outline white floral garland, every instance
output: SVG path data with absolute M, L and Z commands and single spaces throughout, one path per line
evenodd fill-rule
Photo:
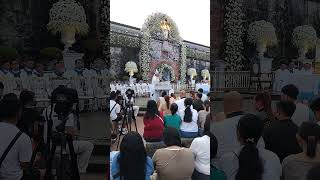
M 66 31 L 73 31 L 82 35 L 87 34 L 89 30 L 89 26 L 86 22 L 86 16 L 84 8 L 78 3 L 73 0 L 61 0 L 56 3 L 52 5 L 54 6 L 50 9 L 49 17 L 50 15 L 50 20 L 48 24 L 47 25 L 47 29 L 53 33 L 55 34 L 59 32 Z
M 294 46 L 300 49 L 307 50 L 311 49 L 315 47 L 317 42 L 317 35 L 315 30 L 312 26 L 306 25 L 302 26 L 300 26 L 296 27 L 293 31 L 292 40 Z
M 207 69 L 203 69 L 201 72 L 202 77 L 205 78 L 209 78 L 210 76 L 209 70 Z
M 140 67 L 142 70 L 142 75 L 144 80 L 148 80 L 148 72 L 150 71 L 151 53 L 150 43 L 152 38 L 154 39 L 161 40 L 165 40 L 165 37 L 160 27 L 160 24 L 162 20 L 166 19 L 170 26 L 171 27 L 170 32 L 168 39 L 168 41 L 171 41 L 172 43 L 176 43 L 180 44 L 181 48 L 180 63 L 179 61 L 180 67 L 180 83 L 185 85 L 186 79 L 186 47 L 181 37 L 180 37 L 178 29 L 174 21 L 170 17 L 165 14 L 161 13 L 154 13 L 147 18 L 141 30 L 142 32 L 141 47 L 139 57 L 140 55 L 140 63 L 141 61 Z
M 132 61 L 128 61 L 125 65 L 125 71 L 131 73 L 129 72 L 137 73 L 138 71 L 138 69 L 136 63 Z
M 254 45 L 261 44 L 268 46 L 272 46 L 276 45 L 278 41 L 277 38 L 274 26 L 273 27 L 272 23 L 262 20 L 260 21 L 256 21 L 250 24 L 248 30 L 248 36 L 247 38 L 248 42 L 254 44 Z
M 171 66 L 170 66 L 167 64 L 161 64 L 157 69 L 159 72 L 161 76 L 162 79 L 162 74 L 164 69 L 167 68 L 171 71 L 171 81 L 175 81 L 176 75 L 175 77 L 175 73 Z
M 242 37 L 244 31 L 243 24 L 243 20 L 244 14 L 242 8 L 243 10 L 243 0 L 231 0 L 227 3 L 226 7 L 226 11 L 224 25 L 224 31 L 226 35 L 225 38 L 225 52 L 224 59 L 227 65 L 226 69 L 233 71 L 241 70 L 243 66 L 243 60 L 244 58 L 242 53 L 244 48 L 243 44 Z

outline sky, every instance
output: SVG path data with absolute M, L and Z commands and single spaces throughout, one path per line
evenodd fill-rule
M 116 22 L 136 27 L 141 28 L 146 18 L 153 13 L 157 12 L 161 12 L 166 14 L 170 16 L 176 23 L 178 27 L 181 37 L 185 40 L 205 45 L 210 47 L 210 0 L 110 0 L 110 20 Z

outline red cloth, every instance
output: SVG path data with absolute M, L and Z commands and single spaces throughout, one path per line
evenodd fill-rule
M 155 139 L 162 139 L 164 127 L 163 114 L 163 112 L 160 112 L 160 114 L 161 120 L 159 117 L 155 116 L 154 118 L 150 119 L 145 119 L 144 117 L 144 132 L 143 136 L 144 138 Z

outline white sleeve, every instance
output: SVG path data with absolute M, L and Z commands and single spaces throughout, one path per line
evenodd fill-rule
M 18 158 L 20 162 L 30 162 L 32 155 L 32 146 L 31 139 L 27 135 L 23 133 L 20 137 L 18 142 L 16 143 L 19 143 L 18 150 Z
M 192 142 L 190 148 L 192 151 L 195 157 L 197 156 L 197 153 L 199 149 L 198 141 L 196 137 Z
M 120 113 L 121 109 L 120 105 L 118 103 L 115 108 L 115 112 L 116 114 Z

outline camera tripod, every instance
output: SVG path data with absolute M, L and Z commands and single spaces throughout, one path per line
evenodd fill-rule
M 77 156 L 74 150 L 73 141 L 72 135 L 64 132 L 65 130 L 65 126 L 67 119 L 67 117 L 66 117 L 62 119 L 62 123 L 58 126 L 56 127 L 57 131 L 52 134 L 52 137 L 50 133 L 50 137 L 52 140 L 52 146 L 50 150 L 50 142 L 48 142 L 48 151 L 49 155 L 46 159 L 46 168 L 44 180 L 54 180 L 52 173 L 52 166 L 56 152 L 58 146 L 62 147 L 60 149 L 58 162 L 56 165 L 56 172 L 57 180 L 80 180 L 80 177 L 77 162 Z M 69 148 L 69 154 L 68 153 L 66 149 L 67 144 Z M 69 155 L 70 155 L 71 160 L 69 160 Z M 52 129 L 47 128 L 50 130 Z
M 117 145 L 117 149 L 119 148 L 120 142 L 120 138 L 122 134 L 123 136 L 123 130 L 126 125 L 128 128 L 129 133 L 130 132 L 132 131 L 131 126 L 132 120 L 134 123 L 134 124 L 136 132 L 138 132 L 136 121 L 136 119 L 134 115 L 134 112 L 133 107 L 134 106 L 130 105 L 129 106 L 124 108 L 124 116 L 122 120 L 122 123 L 120 131 L 118 134 L 117 141 L 118 142 Z

